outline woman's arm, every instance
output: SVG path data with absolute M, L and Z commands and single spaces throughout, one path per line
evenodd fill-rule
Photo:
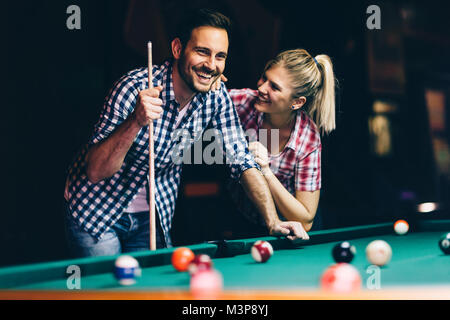
M 296 191 L 295 197 L 282 184 L 271 170 L 269 164 L 267 148 L 258 142 L 250 142 L 249 149 L 252 153 L 256 162 L 260 165 L 262 174 L 263 174 L 267 182 L 275 204 L 278 210 L 287 220 L 301 222 L 306 232 L 311 229 L 317 209 L 320 196 L 320 190 L 310 192 L 308 191 Z
M 269 186 L 273 199 L 278 210 L 287 220 L 296 221 L 301 222 L 306 232 L 311 229 L 318 205 L 320 196 L 320 190 L 310 192 L 308 191 L 296 191 L 295 197 L 286 189 L 272 172 L 266 171 L 264 176 Z

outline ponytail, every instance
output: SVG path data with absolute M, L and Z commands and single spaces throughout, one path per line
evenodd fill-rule
M 329 133 L 336 128 L 335 119 L 335 78 L 331 59 L 326 55 L 321 54 L 315 57 L 322 78 L 321 83 L 315 95 L 312 99 L 309 106 L 309 113 L 317 125 L 322 131 L 322 132 Z

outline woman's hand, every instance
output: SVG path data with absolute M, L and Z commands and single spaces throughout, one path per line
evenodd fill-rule
M 258 141 L 254 141 L 249 143 L 249 149 L 252 153 L 255 160 L 261 168 L 261 171 L 263 175 L 267 175 L 267 174 L 271 173 L 268 152 L 267 148 L 259 142 Z
M 211 90 L 214 91 L 219 91 L 221 87 L 221 83 L 223 82 L 227 82 L 229 80 L 222 74 L 221 76 L 217 78 L 217 79 L 211 86 Z

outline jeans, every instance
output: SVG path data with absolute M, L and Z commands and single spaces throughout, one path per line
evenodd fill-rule
M 65 202 L 66 228 L 67 241 L 73 257 L 85 257 L 109 255 L 115 255 L 128 252 L 149 250 L 150 235 L 149 224 L 149 212 L 127 213 L 123 213 L 121 217 L 104 235 L 101 239 L 97 239 L 79 227 L 77 223 L 69 214 L 67 205 Z M 156 214 L 156 248 L 162 248 L 166 247 L 162 230 L 158 218 L 158 214 Z

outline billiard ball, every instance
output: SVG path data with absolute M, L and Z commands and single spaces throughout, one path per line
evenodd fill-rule
M 409 225 L 407 221 L 403 220 L 397 220 L 394 225 L 394 231 L 399 235 L 403 235 L 407 233 L 409 229 Z
M 190 279 L 190 291 L 194 298 L 197 299 L 205 300 L 218 299 L 223 289 L 223 279 L 222 274 L 218 271 L 214 269 L 204 269 L 206 270 L 201 270 L 193 275 Z
M 272 246 L 269 242 L 261 240 L 257 240 L 253 245 L 251 249 L 251 254 L 253 258 L 256 262 L 266 262 L 273 254 L 273 250 Z
M 441 236 L 440 240 L 439 241 L 439 245 L 440 249 L 445 253 L 443 254 L 450 254 L 450 232 Z
M 188 267 L 188 270 L 191 276 L 198 272 L 202 270 L 212 269 L 213 265 L 212 261 L 209 255 L 205 254 L 197 254 L 199 255 L 195 255 L 194 259 L 191 262 Z
M 187 271 L 189 265 L 194 258 L 195 256 L 191 249 L 184 247 L 180 247 L 175 250 L 172 255 L 171 260 L 173 267 L 178 271 L 182 272 Z
M 387 264 L 391 260 L 392 254 L 392 250 L 390 246 L 386 241 L 380 240 L 375 240 L 370 242 L 366 249 L 366 256 L 368 260 L 371 264 L 379 266 L 383 266 Z
M 138 261 L 134 258 L 127 255 L 123 255 L 115 260 L 114 271 L 114 277 L 118 280 L 119 284 L 126 286 L 127 285 L 132 285 L 136 283 L 136 278 L 141 275 L 141 270 Z
M 332 254 L 334 260 L 338 263 L 342 262 L 349 263 L 353 260 L 354 256 L 356 253 L 356 248 L 347 241 L 345 241 L 337 244 L 333 247 Z
M 360 289 L 362 281 L 358 270 L 353 266 L 347 263 L 338 263 L 327 268 L 322 275 L 320 279 L 320 286 L 322 290 L 339 293 L 347 293 L 355 291 Z

